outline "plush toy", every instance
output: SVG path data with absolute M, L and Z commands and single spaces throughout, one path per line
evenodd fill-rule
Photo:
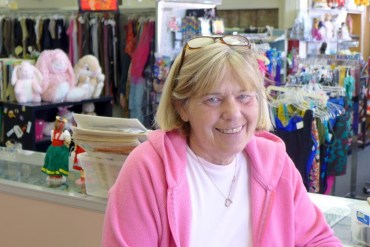
M 102 91 L 104 84 L 104 80 L 105 78 L 98 60 L 95 56 L 91 55 L 85 55 L 78 61 L 74 68 L 75 77 L 77 81 L 76 87 L 69 92 L 67 96 L 67 101 L 79 101 L 84 99 L 97 98 L 99 97 Z
M 96 116 L 97 115 L 95 111 L 95 107 L 94 103 L 90 102 L 88 103 L 84 103 L 82 106 L 82 111 L 81 113 L 83 114 Z
M 46 50 L 42 51 L 36 63 L 36 67 L 39 69 L 43 76 L 43 84 L 44 90 L 41 96 L 42 100 L 49 102 L 60 102 L 65 100 L 66 96 L 71 89 L 75 87 L 76 82 L 72 65 L 68 57 L 64 51 L 60 49 L 56 49 L 52 50 Z
M 12 74 L 11 83 L 14 87 L 14 91 L 17 102 L 21 103 L 34 102 L 41 102 L 42 84 L 43 76 L 37 68 L 28 61 L 23 61 L 23 62 L 15 66 Z

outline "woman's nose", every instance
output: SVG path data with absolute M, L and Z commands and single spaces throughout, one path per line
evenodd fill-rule
M 241 109 L 240 108 L 241 106 L 234 97 L 231 97 L 229 98 L 223 102 L 223 117 L 226 119 L 231 119 L 231 120 L 239 116 L 240 114 Z

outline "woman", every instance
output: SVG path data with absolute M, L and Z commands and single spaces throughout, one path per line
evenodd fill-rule
M 285 145 L 279 138 L 267 132 L 270 127 L 267 105 L 264 94 L 263 77 L 258 68 L 257 55 L 251 50 L 249 41 L 241 36 L 226 36 L 218 38 L 200 37 L 188 41 L 182 52 L 176 59 L 168 76 L 156 116 L 156 122 L 160 129 L 149 134 L 149 140 L 134 149 L 125 162 L 115 184 L 110 191 L 103 232 L 103 246 L 267 246 L 342 246 L 326 223 L 322 213 L 313 204 L 307 194 L 299 173 L 285 151 Z

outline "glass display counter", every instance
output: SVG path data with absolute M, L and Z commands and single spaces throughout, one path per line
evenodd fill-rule
M 71 169 L 69 175 L 65 184 L 57 187 L 50 187 L 47 185 L 46 176 L 41 170 L 45 154 L 40 152 L 29 151 L 12 149 L 0 147 L 0 191 L 2 192 L 14 194 L 20 196 L 30 197 L 34 199 L 43 200 L 53 202 L 57 202 L 68 206 L 82 208 L 101 212 L 105 212 L 106 203 L 106 199 L 89 196 L 85 194 L 85 186 L 76 184 L 75 182 L 79 177 L 79 172 Z

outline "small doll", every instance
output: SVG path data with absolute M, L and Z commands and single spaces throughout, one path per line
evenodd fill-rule
M 332 21 L 332 17 L 331 14 L 325 14 L 324 20 L 324 24 L 326 31 L 326 38 L 329 39 L 329 40 L 334 38 L 334 25 Z
M 72 153 L 74 158 L 73 159 L 73 168 L 78 171 L 80 172 L 80 178 L 75 181 L 75 183 L 79 185 L 83 185 L 85 182 L 85 177 L 83 168 L 79 165 L 78 158 L 78 154 L 85 152 L 85 151 L 81 146 L 77 145 L 75 145 L 74 150 Z
M 47 184 L 50 186 L 58 186 L 64 184 L 69 173 L 69 146 L 71 142 L 71 136 L 68 130 L 65 129 L 66 119 L 59 116 L 57 116 L 55 121 L 55 125 L 53 130 L 51 130 L 51 139 L 52 143 L 47 149 L 44 161 L 44 164 L 41 171 L 48 175 L 47 178 Z
M 320 24 L 320 22 L 319 18 L 315 18 L 314 17 L 313 22 L 311 33 L 313 39 L 316 40 L 321 40 L 322 38 L 321 34 L 319 28 L 320 30 L 319 22 Z

